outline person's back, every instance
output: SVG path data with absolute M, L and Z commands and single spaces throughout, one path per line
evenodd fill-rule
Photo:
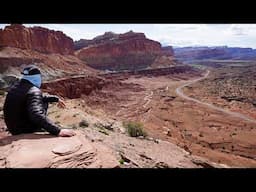
M 47 131 L 53 135 L 60 136 L 72 136 L 76 134 L 71 131 L 66 129 L 62 129 L 58 126 L 53 123 L 47 116 L 48 103 L 57 102 L 64 105 L 63 101 L 61 101 L 58 97 L 54 96 L 43 96 L 41 90 L 39 89 L 41 85 L 41 72 L 37 67 L 32 65 L 25 68 L 22 73 L 23 75 L 22 79 L 10 88 L 6 97 L 4 105 L 4 118 L 7 128 L 10 133 L 14 135 L 24 133 L 30 133 L 38 131 L 43 129 Z
M 27 108 L 27 94 L 29 91 L 33 86 L 33 85 L 25 80 L 19 80 L 21 81 L 15 83 L 10 89 L 7 94 L 3 109 L 4 113 L 4 119 L 8 129 L 12 134 L 17 134 L 22 133 L 31 132 L 31 128 L 35 126 L 36 125 L 33 125 L 29 118 Z

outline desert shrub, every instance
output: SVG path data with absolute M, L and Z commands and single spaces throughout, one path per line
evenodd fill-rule
M 147 135 L 143 128 L 143 124 L 138 122 L 126 122 L 128 123 L 123 123 L 123 125 L 126 129 L 129 135 L 129 136 L 133 137 L 137 137 L 142 136 L 146 137 Z
M 125 160 L 124 162 L 124 159 L 120 159 L 119 162 L 120 164 L 124 164 Z
M 89 125 L 89 124 L 86 120 L 82 120 L 79 124 L 80 127 L 88 127 Z

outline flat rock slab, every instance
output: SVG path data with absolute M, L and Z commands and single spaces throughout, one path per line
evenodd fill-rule
M 81 148 L 83 144 L 81 143 L 75 143 L 69 142 L 71 143 L 59 144 L 55 147 L 53 148 L 52 152 L 59 155 L 68 155 L 73 153 L 77 151 Z
M 73 137 L 57 137 L 46 134 L 39 133 L 31 134 L 25 134 L 14 136 L 10 136 L 0 139 L 0 168 L 111 168 L 118 167 L 119 163 L 114 154 L 114 151 L 102 145 L 94 143 L 85 138 L 85 137 L 81 132 L 77 132 L 77 135 Z

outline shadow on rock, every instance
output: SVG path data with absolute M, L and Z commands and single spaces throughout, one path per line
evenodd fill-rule
M 5 137 L 1 139 L 0 140 L 0 146 L 4 146 L 10 144 L 15 141 L 25 139 L 34 139 L 32 140 L 39 139 L 56 138 L 56 136 L 51 135 L 47 133 L 29 133 L 31 134 L 26 134 L 14 135 L 10 135 Z

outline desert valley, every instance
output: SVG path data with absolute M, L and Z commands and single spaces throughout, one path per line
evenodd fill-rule
M 130 31 L 122 34 L 107 32 L 90 40 L 84 39 L 76 41 L 59 31 L 55 31 L 40 27 L 26 27 L 22 25 L 14 24 L 0 30 L 0 167 L 54 167 L 77 168 L 105 167 L 110 168 L 118 167 L 125 168 L 219 168 L 256 167 L 256 74 L 256 50 L 248 48 L 216 47 L 191 47 L 175 48 L 171 46 L 162 46 L 159 42 L 149 39 L 142 33 Z M 32 63 L 40 67 L 43 77 L 42 92 L 59 96 L 65 100 L 66 108 L 61 110 L 54 104 L 50 106 L 48 113 L 49 118 L 55 123 L 65 128 L 74 129 L 78 134 L 71 138 L 60 138 L 42 134 L 32 134 L 12 136 L 7 132 L 3 117 L 3 104 L 9 87 L 20 78 L 20 71 L 27 65 Z

